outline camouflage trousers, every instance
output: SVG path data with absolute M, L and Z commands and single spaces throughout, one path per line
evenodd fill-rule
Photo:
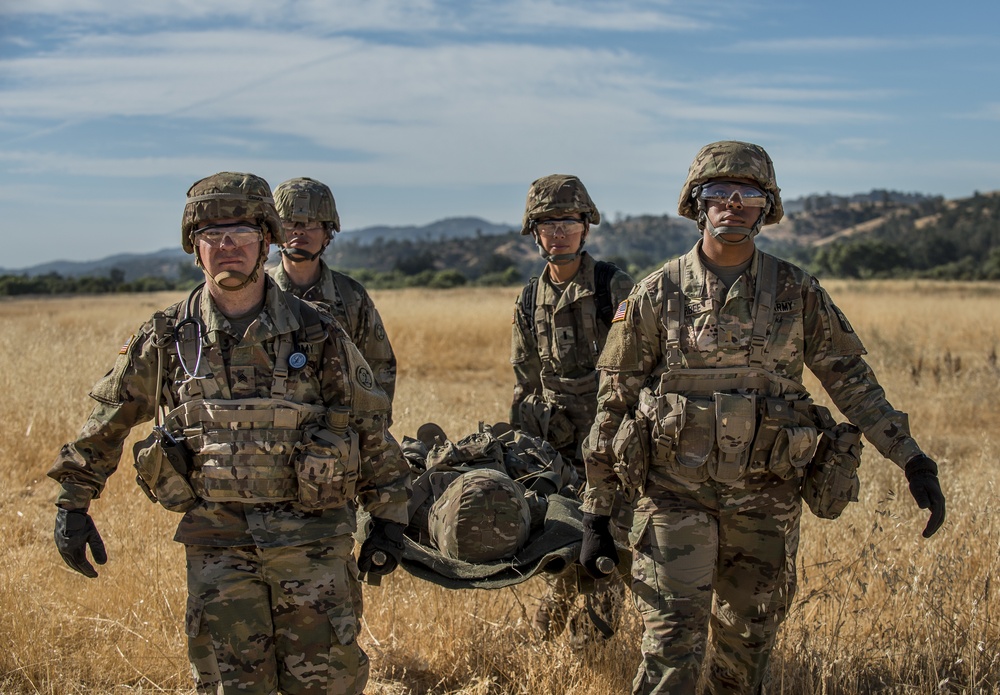
M 317 695 L 355 695 L 362 693 L 368 678 L 368 659 L 357 643 L 358 624 L 353 600 L 360 595 L 357 566 L 351 552 L 354 539 L 344 536 L 297 546 L 275 548 L 186 546 L 188 589 L 186 627 L 189 655 L 198 693 Z
M 632 584 L 633 599 L 643 619 L 642 662 L 633 684 L 633 694 L 679 694 L 696 692 L 700 675 L 707 693 L 759 693 L 764 686 L 770 653 L 779 627 L 786 615 L 796 588 L 795 560 L 798 548 L 801 505 L 798 480 L 785 481 L 770 474 L 748 477 L 730 486 L 716 482 L 686 483 L 660 478 L 637 503 L 630 541 L 633 547 Z

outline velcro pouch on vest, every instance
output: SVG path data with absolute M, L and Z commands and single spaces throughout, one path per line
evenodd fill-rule
M 298 486 L 297 500 L 299 505 L 307 509 L 341 508 L 354 497 L 360 468 L 359 434 L 349 428 L 342 434 L 320 428 L 306 430 L 301 450 L 295 458 L 295 470 Z
M 624 501 L 632 502 L 643 492 L 651 460 L 651 440 L 649 422 L 640 412 L 633 417 L 630 413 L 625 416 L 612 440 L 611 446 L 616 458 L 613 468 L 622 483 Z
M 702 469 L 708 461 L 716 446 L 716 412 L 714 400 L 690 397 L 684 404 L 683 426 L 679 431 L 676 454 L 676 460 L 681 468 L 692 469 Z
M 810 405 L 781 398 L 761 398 L 760 419 L 755 437 L 750 468 L 755 471 L 771 470 L 781 477 L 786 478 L 792 472 L 785 470 L 792 463 L 782 459 L 782 452 L 773 453 L 775 448 L 780 444 L 779 440 L 784 430 L 801 426 L 816 429 L 813 425 L 814 420 L 809 412 Z M 811 452 L 805 462 L 813 456 Z M 813 435 L 813 443 L 818 438 Z M 787 449 L 787 439 L 785 443 Z
M 810 462 L 815 454 L 819 443 L 819 433 L 816 428 L 804 426 L 782 428 L 778 431 L 775 441 L 770 453 L 768 468 L 771 472 L 785 480 L 804 473 L 806 465 Z
M 181 448 L 184 444 L 165 442 L 160 431 L 154 429 L 149 436 L 133 446 L 134 465 L 137 473 L 136 481 L 151 500 L 160 504 L 169 511 L 184 512 L 193 507 L 198 499 L 184 474 L 178 470 L 178 463 L 183 460 L 179 452 L 165 451 L 164 446 L 174 449 Z
M 658 397 L 650 388 L 644 388 L 640 391 L 635 414 L 643 417 L 650 423 L 651 457 L 659 463 L 668 463 L 673 457 L 677 447 L 678 434 L 684 427 L 687 398 L 677 393 L 669 393 Z
M 802 488 L 802 496 L 812 512 L 821 519 L 837 519 L 849 503 L 857 500 L 860 486 L 857 470 L 860 464 L 862 446 L 860 429 L 849 423 L 839 423 L 830 429 L 823 431 L 821 440 L 814 457 L 807 469 Z
M 711 477 L 717 481 L 727 483 L 738 481 L 745 473 L 749 459 L 749 449 L 756 431 L 757 397 L 753 395 L 718 393 L 714 395 L 715 415 L 715 440 L 718 446 L 718 455 L 710 470 Z

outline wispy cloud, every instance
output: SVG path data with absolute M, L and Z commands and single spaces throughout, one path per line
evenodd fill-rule
M 170 0 L 153 3 L 121 3 L 116 0 L 8 0 L 0 9 L 0 16 L 55 16 L 82 23 L 101 23 L 106 27 L 139 21 L 204 22 L 214 21 L 239 22 L 246 26 L 259 28 L 281 26 L 308 30 L 314 33 L 339 33 L 371 31 L 413 33 L 432 31 L 469 33 L 488 31 L 496 35 L 524 32 L 580 29 L 625 32 L 688 31 L 707 28 L 699 9 L 655 0 L 620 0 L 612 4 L 596 0 L 515 0 L 511 2 L 469 3 L 444 0 L 368 0 L 364 2 L 317 0 L 250 1 L 234 4 L 225 0 Z
M 953 118 L 960 120 L 975 120 L 1000 121 L 1000 102 L 990 102 L 982 105 L 975 110 L 953 113 Z
M 314 175 L 340 191 L 349 225 L 425 222 L 452 214 L 477 214 L 496 220 L 515 220 L 529 180 L 559 170 L 580 174 L 605 210 L 631 213 L 671 211 L 691 157 L 706 141 L 736 138 L 768 146 L 789 196 L 819 191 L 852 192 L 874 186 L 950 193 L 1000 187 L 993 162 L 1000 161 L 991 129 L 1000 118 L 1000 104 L 988 87 L 997 73 L 996 39 L 959 35 L 956 24 L 910 22 L 905 33 L 888 13 L 861 26 L 822 24 L 808 3 L 783 13 L 756 0 L 719 0 L 709 4 L 662 0 L 349 0 L 170 0 L 124 3 L 119 0 L 0 0 L 0 192 L 21 191 L 25 198 L 4 223 L 17 226 L 40 210 L 53 229 L 78 199 L 96 211 L 93 234 L 136 240 L 120 201 L 161 199 L 147 210 L 169 209 L 191 181 L 219 169 L 253 171 L 274 182 L 297 175 Z M 170 209 L 149 225 L 174 230 L 177 210 Z M 94 253 L 90 235 L 76 253 Z M 110 230 L 110 215 L 118 216 L 122 230 Z
M 969 37 L 937 36 L 904 38 L 884 36 L 854 36 L 847 35 L 836 37 L 808 37 L 762 40 L 739 41 L 722 50 L 744 53 L 839 53 L 914 50 L 943 49 L 968 46 L 970 41 Z

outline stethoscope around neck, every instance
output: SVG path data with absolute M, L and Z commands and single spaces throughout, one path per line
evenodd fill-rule
M 205 287 L 204 281 L 193 289 L 186 300 L 183 317 L 174 327 L 173 336 L 176 352 L 180 366 L 187 378 L 179 383 L 183 385 L 191 381 L 209 378 L 211 374 L 202 376 L 198 375 L 202 358 L 203 348 L 207 329 L 202 319 L 193 309 L 194 300 Z M 195 346 L 194 366 L 192 371 L 189 365 L 189 361 L 185 356 L 183 346 L 192 344 Z
M 185 302 L 183 318 L 175 324 L 173 332 L 174 345 L 180 366 L 187 378 L 179 382 L 182 386 L 193 380 L 212 378 L 213 374 L 198 375 L 200 367 L 207 328 L 204 322 L 194 309 L 195 298 L 205 286 L 204 282 L 193 289 Z M 307 356 L 295 345 L 287 359 L 289 368 L 295 370 L 303 368 L 307 362 Z M 190 366 L 190 360 L 185 358 L 183 346 L 193 344 L 195 349 L 193 370 Z

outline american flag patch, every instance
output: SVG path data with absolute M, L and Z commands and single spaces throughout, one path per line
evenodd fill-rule
M 628 300 L 626 299 L 619 304 L 612 319 L 612 323 L 624 320 L 627 312 Z
M 129 349 L 136 338 L 135 333 L 129 337 L 129 338 L 123 345 L 119 350 L 119 354 L 123 355 L 128 353 Z

